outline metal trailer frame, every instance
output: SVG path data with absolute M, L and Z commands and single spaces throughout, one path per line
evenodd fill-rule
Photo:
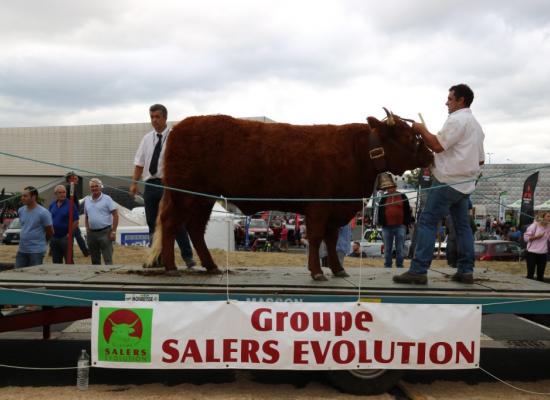
M 352 302 L 356 301 L 415 304 L 477 304 L 483 306 L 483 313 L 530 314 L 550 314 L 550 288 L 548 284 L 486 269 L 478 269 L 474 286 L 453 282 L 448 278 L 456 271 L 451 268 L 432 268 L 429 275 L 429 284 L 425 286 L 394 284 L 391 279 L 396 270 L 369 267 L 349 269 L 350 278 L 332 278 L 327 282 L 313 282 L 304 267 L 236 267 L 221 275 L 209 275 L 199 270 L 182 270 L 180 276 L 165 276 L 161 270 L 150 270 L 122 265 L 105 266 L 47 264 L 39 266 L 0 272 L 0 304 L 35 305 L 42 306 L 42 310 L 0 318 L 0 332 L 5 332 L 44 325 L 44 338 L 50 337 L 48 325 L 90 318 L 92 300 L 102 300 L 213 301 L 230 299 L 242 301 L 333 302 Z

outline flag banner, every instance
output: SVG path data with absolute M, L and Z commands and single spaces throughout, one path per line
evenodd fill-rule
M 94 302 L 92 318 L 92 366 L 97 367 L 153 369 L 280 369 L 311 370 L 354 369 L 460 369 L 477 368 L 479 364 L 481 321 L 481 306 L 472 305 L 349 303 L 288 303 L 256 302 L 114 302 Z
M 534 218 L 534 194 L 538 180 L 539 172 L 537 171 L 531 175 L 525 180 L 523 188 L 520 211 L 519 226 L 522 230 L 533 222 Z

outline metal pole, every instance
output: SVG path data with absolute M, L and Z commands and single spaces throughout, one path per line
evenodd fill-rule
M 74 239 L 73 230 L 74 219 L 73 217 L 74 203 L 74 199 L 75 179 L 79 180 L 77 176 L 71 175 L 69 179 L 70 183 L 69 209 L 69 222 L 67 240 L 67 249 L 66 260 L 67 264 L 74 264 L 73 257 L 73 243 Z

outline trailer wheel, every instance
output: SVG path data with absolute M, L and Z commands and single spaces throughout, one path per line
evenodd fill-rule
M 344 392 L 357 395 L 375 395 L 385 393 L 397 384 L 397 383 L 404 374 L 403 370 L 367 369 L 360 369 L 358 370 L 342 370 L 326 371 L 326 376 L 329 382 L 334 386 Z

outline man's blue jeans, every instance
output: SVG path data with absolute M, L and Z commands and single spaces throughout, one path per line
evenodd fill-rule
M 450 214 L 453 220 L 456 234 L 457 248 L 457 272 L 463 274 L 473 273 L 474 265 L 474 241 L 469 220 L 468 209 L 468 203 L 469 195 L 462 193 L 451 187 L 441 183 L 434 179 L 432 186 L 428 193 L 426 204 L 420 215 L 417 225 L 417 242 L 414 257 L 411 263 L 410 272 L 416 274 L 426 274 L 431 264 L 433 257 L 436 235 L 437 225 L 446 215 Z
M 17 251 L 15 261 L 15 268 L 20 268 L 34 266 L 43 264 L 43 260 L 45 253 L 26 253 Z
M 392 267 L 392 262 L 393 244 L 395 239 L 396 265 L 398 268 L 402 268 L 404 259 L 403 254 L 404 244 L 406 229 L 404 225 L 394 225 L 392 226 L 384 226 L 382 229 L 382 233 L 384 244 L 384 254 L 385 260 L 384 265 L 387 269 Z

